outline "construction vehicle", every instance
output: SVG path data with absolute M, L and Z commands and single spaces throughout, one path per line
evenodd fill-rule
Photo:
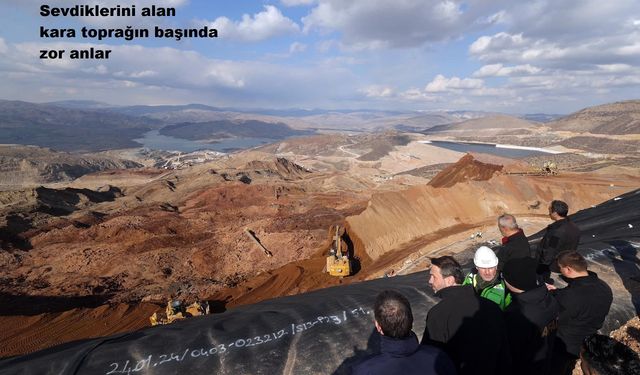
M 548 161 L 543 164 L 543 167 L 542 172 L 546 174 L 547 175 L 557 175 L 558 173 L 558 168 L 556 163 L 551 161 Z
M 337 225 L 335 228 L 334 240 L 330 249 L 329 254 L 326 259 L 326 271 L 332 276 L 344 277 L 350 275 L 352 270 L 351 263 L 351 259 L 349 258 L 348 249 L 343 245 L 342 236 L 344 233 L 344 229 Z
M 154 313 L 150 318 L 150 322 L 152 326 L 170 324 L 177 320 L 181 320 L 190 317 L 210 314 L 209 313 L 209 307 L 208 302 L 196 302 L 186 307 L 181 300 L 169 300 L 164 313 Z
M 532 170 L 519 172 L 517 171 L 507 172 L 506 175 L 512 175 L 535 176 L 554 176 L 558 174 L 559 169 L 556 163 L 552 161 L 545 161 L 542 166 L 533 166 Z

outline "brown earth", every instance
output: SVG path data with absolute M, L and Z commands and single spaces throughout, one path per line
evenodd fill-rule
M 473 156 L 469 154 L 467 154 L 456 163 L 450 167 L 446 168 L 430 180 L 428 185 L 437 188 L 450 187 L 458 183 L 468 181 L 484 181 L 488 180 L 497 172 L 502 170 L 504 166 L 485 163 L 475 160 Z
M 422 184 L 408 188 L 394 184 L 376 185 L 369 176 L 374 167 L 347 158 L 349 173 L 336 170 L 308 172 L 308 168 L 253 152 L 182 170 L 134 175 L 133 184 L 119 187 L 122 195 L 111 201 L 97 202 L 81 198 L 82 190 L 59 190 L 70 197 L 63 201 L 76 211 L 66 214 L 43 212 L 38 195 L 17 192 L 23 203 L 11 206 L 13 222 L 0 225 L 24 241 L 25 249 L 15 246 L 0 252 L 0 295 L 14 310 L 0 310 L 0 325 L 9 328 L 0 332 L 4 355 L 22 354 L 70 340 L 100 336 L 148 326 L 148 316 L 159 305 L 140 302 L 164 302 L 168 297 L 209 300 L 215 312 L 243 304 L 376 277 L 419 252 L 435 251 L 431 246 L 446 238 L 458 238 L 473 229 L 493 224 L 496 216 L 506 210 L 519 216 L 538 217 L 544 215 L 544 202 L 556 197 L 568 201 L 573 209 L 580 209 L 637 187 L 638 177 L 577 174 L 543 177 L 497 175 L 487 181 L 463 181 L 465 175 L 449 178 L 460 182 L 450 188 L 437 188 Z M 330 239 L 328 227 L 344 222 L 361 270 L 350 278 L 333 278 L 322 272 Z M 248 227 L 274 256 L 269 258 L 243 233 Z M 83 177 L 84 183 L 102 187 L 110 176 L 103 174 Z M 117 180 L 127 181 L 123 174 Z

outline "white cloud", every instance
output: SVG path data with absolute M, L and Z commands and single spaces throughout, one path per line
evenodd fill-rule
M 394 94 L 394 90 L 390 87 L 386 86 L 372 85 L 360 90 L 366 97 L 373 98 L 386 98 L 390 97 Z
M 477 89 L 482 88 L 484 83 L 482 79 L 466 78 L 462 79 L 458 77 L 454 77 L 448 78 L 442 75 L 437 75 L 430 83 L 425 86 L 425 91 L 430 93 L 443 92 L 454 90 Z
M 197 52 L 165 47 L 145 47 L 137 45 L 107 45 L 61 42 L 57 43 L 38 43 L 11 44 L 0 62 L 0 97 L 34 101 L 43 101 L 86 98 L 118 104 L 158 104 L 200 102 L 218 105 L 280 107 L 305 106 L 331 106 L 336 102 L 346 103 L 356 97 L 359 85 L 355 76 L 346 67 L 348 62 L 336 58 L 330 65 L 319 62 L 302 66 L 282 65 L 264 62 L 238 61 L 209 58 Z M 90 47 L 113 50 L 107 63 L 93 60 L 38 60 L 38 51 L 43 48 L 56 49 L 85 49 Z M 72 87 L 77 94 L 69 94 Z M 39 90 L 44 86 L 48 87 L 46 91 Z
M 8 49 L 7 45 L 3 38 L 0 38 L 0 54 L 4 54 L 7 53 Z
M 264 11 L 252 15 L 244 14 L 241 21 L 233 21 L 226 17 L 219 17 L 209 23 L 210 27 L 218 29 L 220 38 L 242 41 L 256 42 L 275 37 L 299 32 L 300 28 L 295 22 L 283 15 L 279 9 L 272 5 L 264 5 Z
M 343 46 L 359 50 L 368 49 L 416 47 L 427 43 L 447 40 L 458 37 L 464 32 L 478 27 L 479 23 L 474 21 L 479 17 L 486 17 L 485 11 L 493 11 L 497 7 L 489 1 L 481 1 L 465 7 L 458 1 L 444 0 L 404 0 L 395 2 L 378 0 L 321 0 L 303 20 L 304 29 L 307 33 L 317 29 L 323 32 L 341 32 Z
M 489 65 L 485 65 L 472 74 L 473 77 L 483 78 L 486 77 L 503 77 L 517 75 L 527 75 L 538 74 L 543 70 L 529 64 L 512 66 L 503 66 L 503 64 L 491 64 Z
M 280 0 L 280 1 L 283 5 L 288 7 L 305 5 L 309 5 L 313 4 L 317 1 L 315 0 Z
M 512 35 L 505 32 L 500 32 L 492 36 L 482 36 L 472 43 L 468 50 L 474 55 L 481 55 L 491 50 L 497 50 L 521 47 L 527 45 L 521 33 L 519 34 Z

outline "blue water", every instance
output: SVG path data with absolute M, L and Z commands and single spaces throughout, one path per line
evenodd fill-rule
M 161 135 L 157 129 L 144 134 L 142 138 L 133 140 L 140 143 L 145 147 L 151 149 L 169 151 L 192 152 L 200 150 L 211 150 L 221 152 L 229 152 L 237 150 L 247 149 L 265 144 L 276 142 L 277 140 L 265 138 L 253 138 L 249 137 L 241 138 L 230 138 L 220 139 L 215 143 L 209 143 L 202 141 L 196 141 L 169 136 Z
M 469 144 L 446 141 L 431 141 L 431 145 L 459 152 L 470 152 L 490 154 L 493 155 L 510 158 L 522 158 L 534 155 L 551 155 L 544 152 L 529 150 L 498 148 L 493 145 L 475 144 Z

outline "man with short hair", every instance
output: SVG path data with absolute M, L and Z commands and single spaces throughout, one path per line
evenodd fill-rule
M 474 257 L 475 272 L 472 270 L 465 278 L 462 285 L 472 285 L 476 293 L 480 296 L 494 302 L 503 310 L 511 303 L 511 296 L 506 289 L 505 284 L 497 270 L 499 261 L 493 250 L 485 246 L 482 246 L 476 250 Z
M 450 358 L 441 350 L 432 346 L 419 344 L 417 337 L 412 330 L 413 318 L 410 302 L 401 294 L 394 291 L 387 290 L 382 292 L 377 296 L 374 307 L 374 324 L 381 337 L 380 347 L 381 353 L 371 357 L 353 368 L 353 374 L 359 375 L 390 374 L 401 374 L 405 375 L 420 374 L 455 375 L 455 367 Z
M 530 246 L 528 240 L 523 231 L 518 225 L 515 216 L 508 214 L 503 214 L 498 219 L 498 227 L 503 237 L 502 240 L 502 246 L 498 247 L 497 254 L 499 260 L 498 269 L 500 272 L 507 262 L 512 259 L 527 257 L 532 257 Z
M 538 273 L 542 275 L 545 280 L 549 281 L 550 271 L 559 272 L 556 266 L 555 259 L 560 251 L 569 250 L 576 250 L 579 243 L 580 235 L 580 229 L 567 217 L 569 208 L 565 202 L 558 200 L 554 200 L 550 203 L 549 210 L 549 216 L 554 222 L 547 226 L 545 233 L 537 248 L 537 255 L 540 265 Z
M 640 359 L 636 353 L 624 344 L 604 335 L 594 334 L 585 339 L 580 352 L 581 366 L 584 375 L 616 375 L 620 374 L 631 375 L 640 375 Z
M 560 306 L 560 310 L 557 339 L 555 344 L 553 364 L 554 374 L 570 374 L 580 353 L 580 348 L 584 339 L 588 336 L 595 333 L 601 328 L 608 313 L 613 300 L 612 289 L 593 272 L 587 270 L 587 263 L 584 257 L 575 251 L 563 251 L 558 254 L 557 264 L 563 276 L 568 281 L 568 286 L 562 289 L 555 289 L 554 294 Z
M 559 305 L 544 285 L 538 284 L 536 270 L 538 261 L 529 257 L 513 259 L 504 265 L 503 277 L 507 287 L 511 292 L 513 296 L 512 302 L 505 311 L 505 319 L 513 363 L 513 373 L 523 375 L 544 375 L 549 374 L 553 346 L 556 335 L 559 310 Z
M 460 375 L 505 374 L 511 374 L 511 361 L 504 322 L 501 311 L 496 304 L 486 299 L 478 297 L 471 285 L 460 285 L 463 281 L 463 272 L 459 263 L 452 256 L 444 256 L 432 259 L 429 282 L 437 297 L 441 298 L 440 302 L 431 308 L 426 319 L 426 325 L 422 340 L 422 344 L 432 344 L 442 347 L 452 359 L 456 366 Z

